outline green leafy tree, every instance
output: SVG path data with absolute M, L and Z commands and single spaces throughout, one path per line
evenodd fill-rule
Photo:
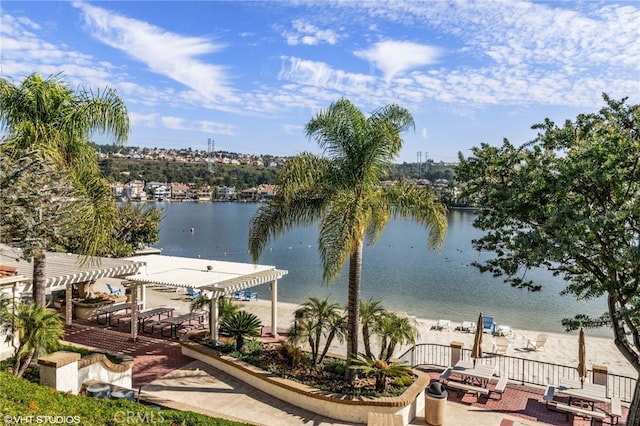
M 466 195 L 474 198 L 484 208 L 479 213 L 474 226 L 488 232 L 473 243 L 478 250 L 493 252 L 495 257 L 478 266 L 496 276 L 506 276 L 505 281 L 517 288 L 540 290 L 541 284 L 526 279 L 526 270 L 535 267 L 543 267 L 564 278 L 568 284 L 562 292 L 583 300 L 606 296 L 609 311 L 599 318 L 589 318 L 584 315 L 562 321 L 567 328 L 608 325 L 613 328 L 616 346 L 630 363 L 640 372 L 640 231 L 640 105 L 627 105 L 626 99 L 615 101 L 604 95 L 606 105 L 597 113 L 579 115 L 574 122 L 568 120 L 560 127 L 550 120 L 534 126 L 539 132 L 536 140 L 518 148 L 506 141 L 499 147 L 484 145 L 474 148 L 469 159 L 459 155 L 461 162 L 455 173 L 466 188 Z M 630 408 L 628 424 L 640 424 L 640 384 L 638 380 Z
M 311 352 L 311 361 L 314 366 L 321 362 L 326 355 L 330 346 L 335 338 L 343 339 L 345 328 L 345 318 L 338 303 L 329 303 L 328 298 L 321 300 L 312 296 L 295 311 L 296 317 L 300 319 L 290 334 L 291 340 L 296 343 L 306 339 L 309 345 Z M 321 354 L 320 350 L 323 340 L 325 345 Z
M 379 317 L 374 325 L 374 329 L 379 339 L 380 349 L 380 353 L 379 358 L 388 361 L 393 355 L 397 346 L 406 344 L 415 345 L 416 341 L 419 336 L 415 323 L 407 317 L 401 317 L 394 313 L 390 312 L 386 312 L 385 314 Z
M 447 227 L 446 209 L 429 190 L 409 185 L 395 185 L 389 188 L 381 185 L 402 146 L 401 133 L 415 125 L 408 110 L 396 105 L 388 105 L 377 110 L 367 117 L 348 100 L 342 99 L 317 115 L 306 126 L 307 136 L 316 139 L 325 156 L 304 153 L 289 160 L 279 174 L 276 182 L 278 189 L 274 198 L 260 208 L 252 219 L 249 234 L 249 250 L 256 262 L 269 240 L 298 225 L 311 225 L 319 222 L 319 249 L 323 267 L 323 280 L 328 283 L 338 277 L 344 265 L 349 262 L 348 289 L 347 362 L 351 362 L 358 348 L 360 295 L 363 245 L 365 240 L 372 244 L 377 241 L 391 217 L 411 218 L 424 225 L 429 231 L 429 246 L 436 247 L 442 243 Z M 344 372 L 347 379 L 354 379 L 353 370 L 348 368 Z
M 222 321 L 220 329 L 222 333 L 231 336 L 235 339 L 236 349 L 239 353 L 243 350 L 246 337 L 257 337 L 259 334 L 261 326 L 261 321 L 255 314 L 244 311 L 239 311 L 234 314 L 226 316 Z
M 79 242 L 79 254 L 95 255 L 109 243 L 115 219 L 115 206 L 107 182 L 101 177 L 94 148 L 89 141 L 89 136 L 97 132 L 112 136 L 119 144 L 126 140 L 129 130 L 127 110 L 123 102 L 112 89 L 95 93 L 85 89 L 74 92 L 55 76 L 44 79 L 38 74 L 31 74 L 19 85 L 15 85 L 5 79 L 0 79 L 0 124 L 5 133 L 1 154 L 17 160 L 25 150 L 35 150 L 39 156 L 51 163 L 56 171 L 65 177 L 73 190 L 73 197 L 80 202 L 72 209 L 77 234 L 83 237 Z M 33 296 L 36 303 L 45 305 L 45 250 L 54 245 L 49 233 L 42 234 L 36 228 L 21 234 L 12 233 L 10 237 L 19 238 L 25 245 L 24 253 L 27 260 L 33 259 Z
M 371 334 L 380 318 L 387 312 L 380 301 L 374 300 L 371 298 L 367 301 L 361 301 L 360 308 L 360 320 L 362 329 L 363 341 L 366 356 L 372 359 L 373 355 L 371 348 Z
M 16 377 L 22 377 L 34 356 L 42 351 L 47 353 L 56 348 L 59 340 L 64 334 L 62 322 L 58 313 L 47 309 L 35 303 L 21 303 L 16 305 L 1 303 L 2 314 L 0 316 L 3 320 L 2 327 L 6 334 L 6 342 L 13 342 L 17 341 L 12 372 Z
M 389 362 L 386 360 L 372 358 L 363 354 L 359 354 L 354 359 L 350 368 L 356 371 L 360 371 L 364 377 L 375 377 L 375 387 L 378 392 L 385 392 L 387 385 L 387 378 L 404 376 L 409 375 L 411 371 L 408 365 L 402 362 Z

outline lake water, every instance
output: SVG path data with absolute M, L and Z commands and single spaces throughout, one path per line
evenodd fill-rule
M 574 297 L 560 295 L 564 282 L 546 271 L 538 270 L 526 274 L 543 285 L 543 290 L 535 293 L 511 288 L 500 279 L 479 272 L 471 263 L 487 258 L 487 254 L 480 254 L 471 247 L 471 240 L 482 235 L 472 224 L 475 214 L 471 211 L 456 211 L 449 212 L 449 228 L 443 249 L 439 252 L 426 249 L 426 231 L 412 221 L 396 220 L 390 222 L 378 244 L 364 248 L 361 295 L 363 299 L 373 298 L 381 300 L 387 309 L 406 312 L 422 318 L 476 321 L 479 312 L 494 316 L 497 323 L 530 330 L 562 332 L 561 319 L 580 313 L 599 315 L 606 311 L 606 299 L 577 302 Z M 160 241 L 156 245 L 166 255 L 244 262 L 252 262 L 247 250 L 248 231 L 250 219 L 257 211 L 259 204 L 243 203 L 168 203 L 158 203 L 165 210 L 160 229 Z M 300 303 L 312 296 L 322 298 L 329 296 L 335 302 L 347 304 L 347 269 L 346 265 L 341 277 L 328 286 L 322 284 L 321 264 L 317 247 L 317 227 L 299 227 L 288 232 L 267 246 L 259 262 L 290 271 L 279 282 L 279 301 Z M 610 329 L 590 330 L 591 335 L 611 336 Z M 268 289 L 258 287 L 256 291 L 262 295 L 268 294 Z

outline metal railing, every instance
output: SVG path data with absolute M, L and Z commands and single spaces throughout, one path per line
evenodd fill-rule
M 507 375 L 508 379 L 523 384 L 527 384 L 545 386 L 549 384 L 558 384 L 561 379 L 565 378 L 579 380 L 576 367 L 550 363 L 499 354 L 489 353 L 475 362 L 495 366 L 500 376 Z M 421 365 L 428 365 L 446 368 L 451 365 L 451 356 L 452 350 L 450 346 L 437 344 L 419 344 L 408 350 L 398 358 L 415 367 Z M 631 402 L 636 385 L 636 379 L 629 377 L 608 373 L 606 381 L 607 397 L 617 397 L 624 402 Z M 465 360 L 471 360 L 471 349 L 461 349 L 461 357 Z M 589 370 L 589 379 L 593 382 L 593 371 Z

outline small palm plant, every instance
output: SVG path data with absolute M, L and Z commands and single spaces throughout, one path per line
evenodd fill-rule
M 235 340 L 236 344 L 236 351 L 240 352 L 244 349 L 245 337 L 254 337 L 258 336 L 262 325 L 260 319 L 254 314 L 242 310 L 230 315 L 224 317 L 220 329 L 222 333 L 232 336 Z
M 363 341 L 366 356 L 373 357 L 373 354 L 371 348 L 371 333 L 375 330 L 375 326 L 379 319 L 387 312 L 380 301 L 374 300 L 371 298 L 367 301 L 360 301 L 360 321 L 362 329 Z
M 64 335 L 63 324 L 57 312 L 48 310 L 37 304 L 27 304 L 21 303 L 14 306 L 6 303 L 2 303 L 2 327 L 6 334 L 6 342 L 12 342 L 17 339 L 17 344 L 12 373 L 18 377 L 22 377 L 34 356 L 42 351 L 49 352 L 57 347 L 59 339 Z
M 375 331 L 379 339 L 380 349 L 379 359 L 389 360 L 392 356 L 397 346 L 407 344 L 414 346 L 419 336 L 415 322 L 406 317 L 400 317 L 396 314 L 391 312 L 387 312 L 379 318 L 375 324 Z
M 361 372 L 364 377 L 374 377 L 376 391 L 382 393 L 386 390 L 387 382 L 387 378 L 392 377 L 399 377 L 409 375 L 411 371 L 407 363 L 401 362 L 389 362 L 385 360 L 369 357 L 364 354 L 358 354 L 358 356 L 352 360 L 351 369 Z

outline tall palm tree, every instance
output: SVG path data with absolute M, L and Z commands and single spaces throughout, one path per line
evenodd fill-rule
M 374 300 L 371 298 L 367 301 L 361 301 L 360 306 L 360 321 L 362 328 L 363 342 L 366 356 L 373 359 L 373 354 L 371 350 L 371 333 L 379 319 L 387 312 L 380 301 Z
M 45 79 L 38 74 L 31 74 L 19 85 L 15 85 L 5 79 L 0 79 L 0 127 L 6 133 L 1 147 L 3 156 L 16 158 L 25 150 L 37 150 L 38 155 L 53 163 L 58 172 L 62 172 L 71 184 L 74 199 L 82 201 L 73 209 L 74 223 L 74 232 L 82 237 L 78 249 L 81 254 L 96 255 L 109 242 L 115 219 L 115 205 L 107 182 L 101 177 L 95 151 L 88 138 L 95 133 L 102 133 L 112 137 L 117 144 L 125 142 L 129 132 L 129 122 L 126 107 L 115 91 L 108 88 L 96 93 L 82 88 L 76 93 L 55 75 Z M 45 251 L 52 246 L 57 236 L 35 230 L 27 235 L 13 235 L 26 243 L 25 257 L 33 259 L 33 296 L 36 303 L 45 305 Z
M 447 228 L 446 209 L 436 198 L 432 191 L 405 184 L 384 187 L 381 183 L 402 148 L 401 133 L 415 125 L 409 111 L 397 105 L 387 105 L 375 111 L 367 117 L 348 100 L 342 99 L 319 113 L 306 126 L 307 136 L 316 140 L 325 155 L 319 156 L 309 153 L 300 154 L 289 161 L 277 177 L 277 193 L 269 203 L 261 207 L 252 219 L 249 234 L 249 249 L 255 263 L 269 241 L 296 225 L 309 225 L 319 222 L 319 250 L 323 265 L 323 280 L 328 283 L 337 277 L 345 264 L 349 260 L 348 289 L 348 315 L 347 364 L 357 354 L 358 346 L 360 294 L 363 244 L 366 238 L 372 244 L 377 241 L 391 217 L 411 218 L 426 226 L 429 234 L 429 246 L 436 247 L 442 243 Z M 347 367 L 344 378 L 354 379 L 354 371 Z

